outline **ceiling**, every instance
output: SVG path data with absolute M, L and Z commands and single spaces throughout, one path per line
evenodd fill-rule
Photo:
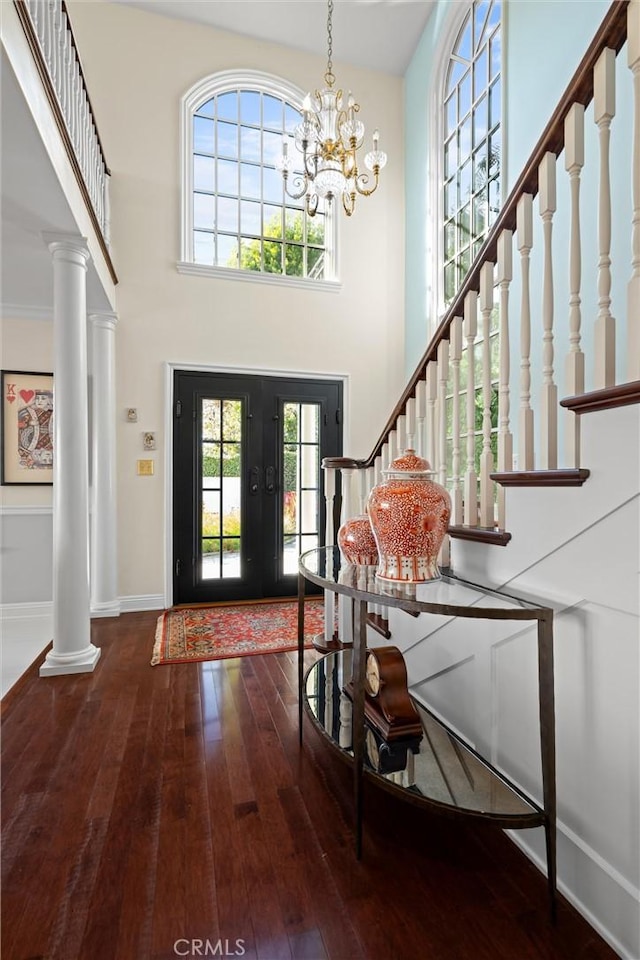
M 192 21 L 266 41 L 270 41 L 325 57 L 327 53 L 327 5 L 324 0 L 110 0 L 174 18 Z M 335 0 L 333 19 L 333 58 L 336 63 L 343 62 L 400 76 L 404 74 L 436 0 Z

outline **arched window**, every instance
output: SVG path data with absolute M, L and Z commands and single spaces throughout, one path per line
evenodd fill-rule
M 501 207 L 501 111 L 502 96 L 501 85 L 501 0 L 473 0 L 457 34 L 444 76 L 443 107 L 442 210 L 441 233 L 443 302 L 445 306 L 452 301 Z
M 313 218 L 304 210 L 304 197 L 296 202 L 285 195 L 282 174 L 275 166 L 282 153 L 283 138 L 291 134 L 300 120 L 304 93 L 281 79 L 257 72 L 226 71 L 204 79 L 193 87 L 182 100 L 182 258 L 181 271 L 304 284 L 335 280 L 335 228 L 329 211 L 320 206 Z

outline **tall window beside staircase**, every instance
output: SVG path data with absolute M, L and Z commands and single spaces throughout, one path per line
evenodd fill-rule
M 335 279 L 334 228 L 329 213 L 320 207 L 315 217 L 309 217 L 304 208 L 304 197 L 296 201 L 285 195 L 282 174 L 275 166 L 283 151 L 283 143 L 293 138 L 301 117 L 303 93 L 280 79 L 254 71 L 226 71 L 201 80 L 182 99 L 182 267 L 192 263 L 217 276 L 243 273 L 261 279 L 289 278 L 300 283 Z M 303 156 L 292 148 L 289 154 Z
M 441 180 L 443 192 L 442 243 L 442 266 L 444 305 L 450 304 L 500 209 L 501 197 L 501 0 L 476 0 L 470 6 L 455 40 L 445 74 L 443 97 L 443 130 L 444 136 Z
M 443 75 L 441 168 L 442 212 L 439 230 L 441 309 L 446 309 L 452 302 L 500 210 L 502 198 L 502 65 L 501 0 L 475 0 L 469 6 L 457 34 Z M 483 436 L 484 399 L 482 382 L 474 382 L 474 422 L 469 424 L 471 407 L 467 400 L 468 381 L 467 368 L 468 351 L 464 351 L 460 366 L 460 389 L 461 433 L 467 439 L 471 430 L 475 436 L 475 469 L 479 473 Z M 494 306 L 491 312 L 490 331 L 491 385 L 491 444 L 495 462 L 497 451 L 499 361 L 499 310 Z M 447 393 L 447 478 L 453 475 L 453 394 Z M 480 328 L 475 341 L 479 355 L 483 339 Z

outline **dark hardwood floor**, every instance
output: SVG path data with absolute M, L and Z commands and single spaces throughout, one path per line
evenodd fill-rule
M 243 956 L 263 960 L 356 960 L 532 960 L 546 958 L 602 960 L 616 956 L 561 897 L 557 926 L 549 924 L 545 879 L 499 830 L 464 825 L 405 806 L 367 785 L 363 861 L 353 859 L 349 769 L 330 754 L 306 720 L 304 749 L 298 750 L 297 728 L 296 654 L 284 653 L 191 665 L 149 666 L 157 613 L 94 621 L 94 640 L 103 654 L 94 674 L 39 680 L 34 670 L 5 705 L 3 716 L 2 815 L 2 960 L 163 960 L 183 956 Z

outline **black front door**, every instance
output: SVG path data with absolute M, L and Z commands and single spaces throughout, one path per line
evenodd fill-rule
M 295 595 L 298 555 L 324 543 L 325 509 L 320 463 L 323 457 L 342 455 L 342 383 L 331 381 L 176 372 L 174 386 L 174 466 L 173 470 L 174 534 L 174 604 Z

